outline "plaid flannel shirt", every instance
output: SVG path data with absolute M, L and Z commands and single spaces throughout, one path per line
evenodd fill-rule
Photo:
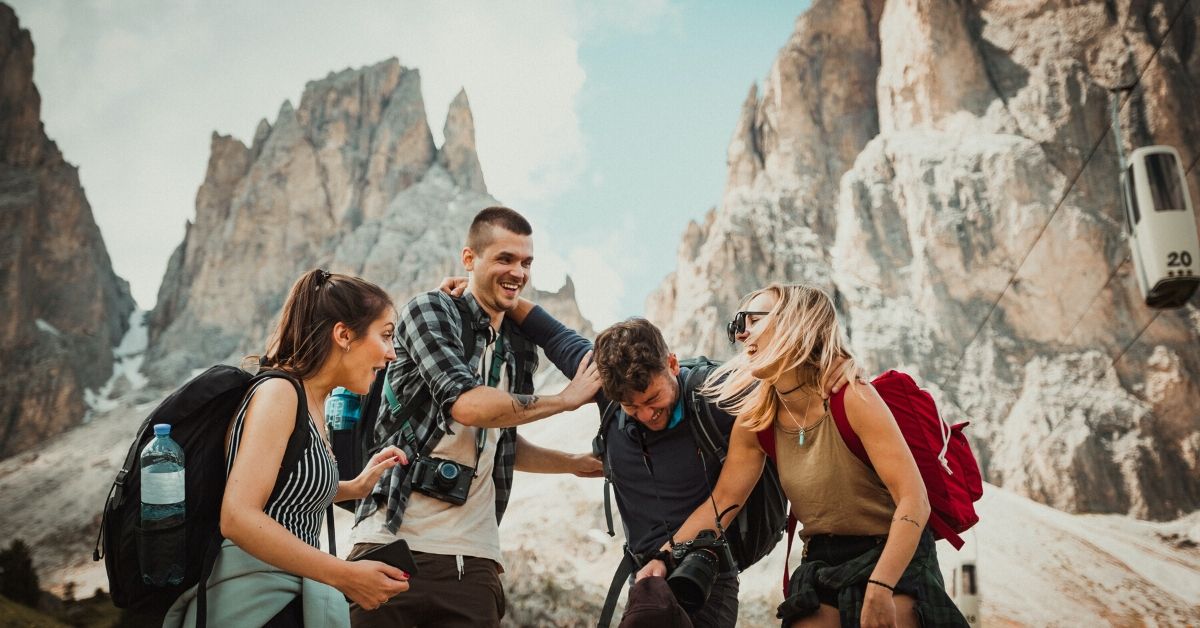
M 424 387 L 426 400 L 408 413 L 418 443 L 422 444 L 420 455 L 429 455 L 445 433 L 453 433 L 453 420 L 449 410 L 462 394 L 485 383 L 479 374 L 479 364 L 491 334 L 489 317 L 470 293 L 463 295 L 473 320 L 462 321 L 460 311 L 450 296 L 438 291 L 418 295 L 408 302 L 400 315 L 395 337 L 396 359 L 388 366 L 388 381 L 402 406 L 407 408 Z M 357 512 L 356 523 L 370 516 L 380 507 L 386 508 L 387 528 L 394 533 L 400 526 L 413 487 L 407 466 L 397 466 L 385 472 L 367 499 L 362 500 Z M 503 355 L 510 392 L 524 394 L 533 393 L 533 375 L 537 367 L 536 347 L 506 317 L 500 330 L 505 339 Z M 516 432 L 514 428 L 500 428 L 492 477 L 495 484 L 497 523 L 501 520 L 510 497 L 516 451 Z M 402 419 L 391 414 L 386 403 L 381 405 L 374 442 L 401 447 L 412 461 L 417 454 L 401 434 Z M 475 326 L 475 346 L 466 351 L 462 345 L 462 326 L 465 322 Z

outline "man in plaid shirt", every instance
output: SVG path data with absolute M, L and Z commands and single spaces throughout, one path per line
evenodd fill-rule
M 401 537 L 410 544 L 419 571 L 409 590 L 374 610 L 352 605 L 351 619 L 353 626 L 497 626 L 506 604 L 498 576 L 502 570 L 498 526 L 508 503 L 514 470 L 595 477 L 603 473 L 600 461 L 588 454 L 571 454 L 536 446 L 517 434 L 516 426 L 575 409 L 592 400 L 601 383 L 589 354 L 582 359 L 575 377 L 559 395 L 533 395 L 533 375 L 537 366 L 536 348 L 504 314 L 516 307 L 533 262 L 531 228 L 527 221 L 511 208 L 493 207 L 479 212 L 471 226 L 461 260 L 469 275 L 468 289 L 460 301 L 441 291 L 420 294 L 407 303 L 400 314 L 395 340 L 396 359 L 388 367 L 388 386 L 401 411 L 391 411 L 385 403 L 377 424 L 377 441 L 404 448 L 411 464 L 387 471 L 357 512 L 351 558 Z M 448 478 L 439 487 L 459 487 L 471 475 L 465 501 L 456 501 L 442 490 L 413 490 L 420 459 L 453 461 L 446 475 L 458 469 L 461 479 Z M 463 348 L 463 325 L 473 325 L 474 347 Z

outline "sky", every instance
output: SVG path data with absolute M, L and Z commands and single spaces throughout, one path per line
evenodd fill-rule
M 232 135 L 249 143 L 260 119 L 274 120 L 284 100 L 297 104 L 306 82 L 345 68 L 370 65 L 394 56 L 405 66 L 420 69 L 428 120 L 439 145 L 446 109 L 460 88 L 466 89 L 475 119 L 477 147 L 490 194 L 529 217 L 535 228 L 535 287 L 556 290 L 570 273 L 583 314 L 599 327 L 644 311 L 645 298 L 676 266 L 676 251 L 685 226 L 719 203 L 726 173 L 725 150 L 749 88 L 763 79 L 808 2 L 688 3 L 659 0 L 505 2 L 297 1 L 286 4 L 224 1 L 10 0 L 23 28 L 30 29 L 35 47 L 34 78 L 42 97 L 42 120 L 68 161 L 76 165 L 117 274 L 128 280 L 140 308 L 152 309 L 169 256 L 182 239 L 186 221 L 195 218 L 194 197 L 204 177 L 212 132 Z

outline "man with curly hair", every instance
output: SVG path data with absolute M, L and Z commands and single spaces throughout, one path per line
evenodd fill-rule
M 698 453 L 696 437 L 686 423 L 695 420 L 693 405 L 684 401 L 703 381 L 703 377 L 689 378 L 689 371 L 668 348 L 660 331 L 644 318 L 633 318 L 612 325 L 596 338 L 593 358 L 600 374 L 602 390 L 595 396 L 602 415 L 602 429 L 607 467 L 626 535 L 628 555 L 634 570 L 650 562 L 672 532 L 701 504 L 705 502 L 721 471 L 721 459 Z M 551 317 L 545 310 L 523 300 L 510 315 L 530 339 L 544 349 L 548 358 L 568 377 L 572 377 L 581 357 L 593 349 L 592 343 Z M 738 585 L 736 566 L 718 575 L 705 604 L 690 614 L 693 625 L 708 627 L 735 626 L 738 612 Z M 712 419 L 726 441 L 735 418 L 709 403 Z

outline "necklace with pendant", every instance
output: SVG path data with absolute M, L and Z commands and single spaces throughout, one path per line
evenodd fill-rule
M 809 426 L 801 426 L 799 422 L 795 419 L 794 415 L 787 406 L 781 399 L 780 404 L 788 415 L 789 417 L 797 428 L 797 445 L 802 448 L 806 442 L 806 433 L 816 427 L 821 423 L 820 419 Z

